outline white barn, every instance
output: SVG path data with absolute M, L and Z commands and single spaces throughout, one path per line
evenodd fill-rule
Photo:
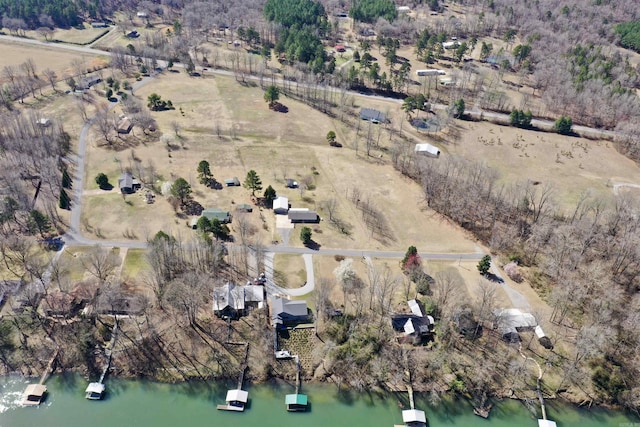
M 420 155 L 424 155 L 432 157 L 438 158 L 440 154 L 440 150 L 436 147 L 430 144 L 426 143 L 421 143 L 423 144 L 416 144 L 415 149 L 415 153 Z
M 275 214 L 281 214 L 286 215 L 289 209 L 289 202 L 287 197 L 279 196 L 273 200 L 273 209 Z

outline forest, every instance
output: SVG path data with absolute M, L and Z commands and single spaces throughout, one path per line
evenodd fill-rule
M 34 29 L 40 27 L 57 27 L 66 28 L 76 26 L 83 22 L 81 14 L 85 14 L 89 17 L 96 18 L 102 15 L 105 11 L 98 0 L 88 1 L 42 0 L 0 0 L 0 13 L 3 17 L 3 26 L 10 29 L 17 27 L 20 29 Z

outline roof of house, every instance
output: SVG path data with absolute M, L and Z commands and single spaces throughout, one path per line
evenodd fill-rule
M 289 300 L 282 298 L 277 297 L 272 299 L 272 312 L 274 317 L 278 317 L 284 314 L 290 316 L 297 317 L 308 316 L 308 311 L 307 304 L 305 300 Z
M 517 333 L 518 329 L 527 328 L 534 328 L 537 326 L 537 322 L 534 316 L 529 313 L 525 313 L 518 309 L 514 308 L 507 309 L 496 309 L 494 312 L 499 331 L 503 334 Z
M 58 291 L 48 292 L 44 299 L 46 304 L 45 310 L 52 312 L 65 312 L 70 310 L 74 301 L 74 297 L 70 294 L 65 292 Z
M 227 221 L 230 217 L 230 213 L 231 212 L 216 208 L 207 208 L 202 211 L 201 216 L 203 216 L 210 220 L 215 219 L 213 218 L 217 219 L 222 222 L 223 221 Z
M 259 285 L 245 285 L 244 288 L 244 297 L 246 302 L 260 302 L 264 301 L 264 287 Z
M 288 216 L 289 220 L 294 221 L 315 221 L 318 219 L 318 215 L 316 211 L 312 211 L 308 209 L 304 208 L 291 208 L 288 212 Z
M 422 309 L 419 302 L 415 299 L 412 299 L 407 302 L 412 313 L 417 316 L 422 317 L 424 316 Z
M 426 423 L 426 416 L 424 411 L 413 409 L 408 410 L 403 410 L 402 413 L 403 422 L 408 423 L 413 422 L 417 422 Z
M 440 154 L 440 150 L 436 147 L 430 144 L 426 143 L 421 143 L 423 144 L 416 144 L 415 148 L 415 152 L 418 153 L 427 153 L 435 156 L 439 156 Z
M 91 382 L 87 387 L 85 392 L 88 393 L 92 393 L 101 394 L 103 393 L 105 389 L 105 385 L 101 383 L 95 382 Z
M 307 395 L 301 394 L 287 394 L 285 398 L 285 404 L 288 405 L 307 405 L 308 403 L 308 399 Z
M 243 390 L 238 389 L 234 389 L 232 390 L 228 390 L 226 397 L 226 402 L 231 402 L 236 401 L 246 403 L 248 400 L 248 392 Z
M 368 108 L 362 108 L 360 112 L 360 118 L 364 120 L 368 120 L 374 122 L 382 122 L 386 121 L 386 117 L 385 114 L 377 110 Z
M 288 211 L 289 207 L 289 202 L 287 197 L 281 196 L 277 196 L 273 201 L 273 207 L 274 211 L 278 210 L 283 211 L 281 210 Z
M 118 180 L 118 184 L 120 189 L 127 188 L 132 188 L 133 186 L 133 177 L 131 173 L 126 172 L 122 174 Z
M 221 311 L 228 307 L 229 307 L 235 310 L 244 310 L 245 306 L 245 296 L 243 287 L 238 286 L 231 282 L 227 282 L 222 286 L 214 289 L 213 294 L 213 311 Z

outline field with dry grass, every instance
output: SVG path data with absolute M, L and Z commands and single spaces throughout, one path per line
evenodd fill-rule
M 111 28 L 93 28 L 89 23 L 83 23 L 83 28 L 71 28 L 65 29 L 57 28 L 45 37 L 42 33 L 34 30 L 25 32 L 27 37 L 43 41 L 54 40 L 65 43 L 84 45 L 88 44 L 102 35 L 108 32 Z
M 557 204 L 566 210 L 573 208 L 582 194 L 587 192 L 607 199 L 613 195 L 612 183 L 617 181 L 640 184 L 639 176 L 640 170 L 634 162 L 619 153 L 611 142 L 572 137 L 549 133 L 530 131 L 482 122 L 457 122 L 460 129 L 460 137 L 456 140 L 451 140 L 442 146 L 447 152 L 483 162 L 500 173 L 500 182 L 506 184 L 530 181 L 552 186 Z
M 92 61 L 96 59 L 95 55 L 76 52 L 68 52 L 63 50 L 41 46 L 34 46 L 18 43 L 14 43 L 4 40 L 0 45 L 0 64 L 2 67 L 7 66 L 12 66 L 17 67 L 28 59 L 33 59 L 36 65 L 36 71 L 39 75 L 43 69 L 49 68 L 56 72 L 59 78 L 62 79 L 72 71 L 72 61 L 83 60 L 90 69 Z

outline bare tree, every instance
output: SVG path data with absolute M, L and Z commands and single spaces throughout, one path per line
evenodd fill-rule
M 96 245 L 87 255 L 80 260 L 84 268 L 102 283 L 104 283 L 107 279 L 121 263 L 120 257 L 115 254 L 110 250 Z

